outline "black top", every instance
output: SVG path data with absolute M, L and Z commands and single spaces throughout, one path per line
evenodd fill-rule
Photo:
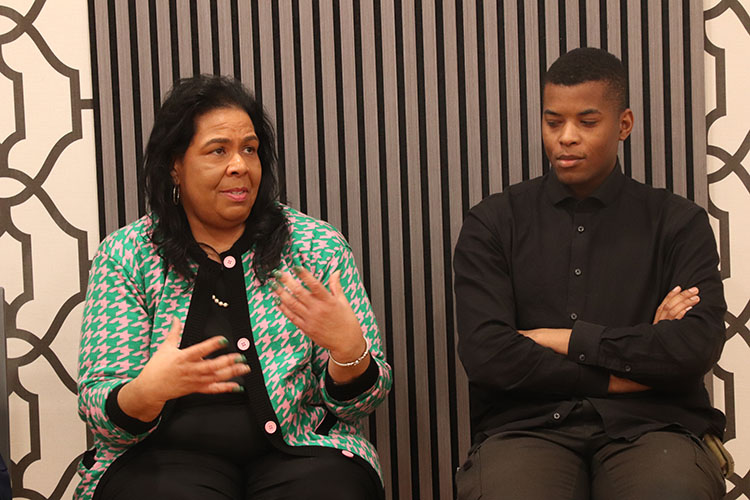
M 271 449 L 271 445 L 251 409 L 248 397 L 243 393 L 204 394 L 196 393 L 177 398 L 171 410 L 153 436 L 153 445 L 166 448 L 196 451 L 212 454 L 238 462 L 247 462 L 264 454 Z M 231 327 L 228 308 L 223 307 L 211 300 L 202 337 L 181 343 L 181 347 L 185 348 L 217 335 L 224 335 L 229 341 L 228 345 L 208 355 L 206 359 L 213 358 L 233 352 L 239 354 L 236 344 L 239 339 L 235 337 Z M 217 268 L 207 285 L 216 297 L 220 299 L 227 296 L 227 288 L 223 278 L 224 273 Z M 243 376 L 231 380 L 245 387 Z M 237 307 L 238 305 L 229 303 L 228 307 Z M 239 303 L 241 308 L 246 303 Z
M 194 393 L 173 400 L 163 412 L 160 427 L 149 437 L 148 445 L 163 448 L 196 451 L 208 453 L 239 462 L 246 462 L 263 455 L 272 447 L 251 408 L 247 395 L 243 393 L 206 394 Z M 203 324 L 195 328 L 196 315 L 189 312 L 186 322 L 197 334 L 184 336 L 179 348 L 186 348 L 217 335 L 224 335 L 229 341 L 228 345 L 209 354 L 204 358 L 209 359 L 233 352 L 240 356 L 235 344 L 239 339 L 231 325 L 230 307 L 243 307 L 245 302 L 236 303 L 225 308 L 213 302 L 211 295 L 221 299 L 228 297 L 227 277 L 220 263 L 211 262 L 203 265 L 196 286 L 202 289 L 198 296 L 205 302 L 201 308 L 191 307 L 191 312 L 201 310 L 200 316 Z M 144 423 L 127 417 L 118 406 L 111 414 L 114 422 L 131 431 L 140 432 L 153 426 L 157 422 Z M 108 399 L 108 406 L 115 401 L 119 386 Z M 231 380 L 245 387 L 244 377 L 238 377 Z
M 242 264 L 242 255 L 252 244 L 250 232 L 246 230 L 230 249 L 218 255 L 222 263 L 230 255 L 238 264 L 229 269 L 212 260 L 202 251 L 190 255 L 200 264 L 193 288 L 185 293 L 193 293 L 183 331 L 180 348 L 188 347 L 216 335 L 224 335 L 229 341 L 228 346 L 215 352 L 213 356 L 239 351 L 235 347 L 240 337 L 250 340 L 250 348 L 243 352 L 252 371 L 234 380 L 244 386 L 244 392 L 213 395 L 193 394 L 169 401 L 158 418 L 150 422 L 143 422 L 126 414 L 118 405 L 117 396 L 124 384 L 114 388 L 107 398 L 106 407 L 107 414 L 116 425 L 134 434 L 140 434 L 153 428 L 161 418 L 161 425 L 149 436 L 151 441 L 179 448 L 188 446 L 192 449 L 214 452 L 232 458 L 246 460 L 270 448 L 269 444 L 277 448 L 302 454 L 309 453 L 303 447 L 289 448 L 278 431 L 268 436 L 261 427 L 270 420 L 278 426 L 278 420 L 269 398 L 254 342 L 247 304 L 245 274 Z M 335 383 L 326 369 L 325 378 L 326 390 L 330 396 L 340 401 L 352 399 L 366 391 L 377 382 L 379 371 L 376 363 L 371 362 L 365 372 L 353 380 L 344 384 Z M 336 417 L 330 412 L 315 432 L 325 434 L 336 423 Z M 212 295 L 229 304 L 227 308 L 220 307 L 212 299 Z M 226 441 L 216 433 L 226 433 L 234 442 Z M 239 430 L 243 421 L 246 428 Z
M 497 431 L 553 426 L 562 422 L 578 400 L 588 398 L 600 414 L 609 436 L 633 439 L 646 431 L 677 425 L 700 436 L 708 432 L 723 436 L 725 415 L 711 407 L 702 378 L 719 358 L 724 342 L 724 315 L 726 310 L 714 238 L 705 211 L 693 203 L 661 189 L 652 188 L 625 177 L 618 166 L 592 196 L 579 202 L 552 172 L 486 198 L 468 213 L 457 243 L 454 260 L 459 353 L 470 382 L 472 432 L 476 442 Z M 652 323 L 657 306 L 674 286 L 699 287 L 700 302 L 681 320 Z M 536 328 L 572 328 L 568 356 L 559 355 L 516 332 Z M 618 395 L 607 394 L 610 373 L 653 387 L 647 392 Z

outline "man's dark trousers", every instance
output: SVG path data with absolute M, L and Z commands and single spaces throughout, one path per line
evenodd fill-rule
M 559 427 L 503 432 L 490 436 L 474 449 L 455 477 L 459 500 L 614 500 L 718 500 L 725 494 L 725 484 L 718 463 L 701 440 L 683 430 L 649 432 L 634 441 L 614 440 L 606 435 L 601 419 L 588 401 L 582 400 Z

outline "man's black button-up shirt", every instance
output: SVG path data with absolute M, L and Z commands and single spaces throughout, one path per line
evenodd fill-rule
M 726 310 L 714 237 L 704 209 L 665 190 L 649 187 L 624 176 L 619 165 L 591 197 L 578 201 L 552 172 L 486 198 L 469 212 L 462 228 L 454 255 L 459 353 L 470 382 L 472 432 L 476 441 L 498 431 L 553 426 L 561 423 L 578 400 L 588 398 L 600 414 L 610 437 L 634 438 L 647 431 L 669 427 L 683 427 L 701 437 L 706 431 L 722 437 L 725 415 L 712 408 L 702 378 L 719 358 L 724 342 L 724 315 Z M 670 290 L 678 285 L 684 289 L 697 285 L 701 301 L 681 319 L 652 324 L 656 309 Z M 517 333 L 536 328 L 572 328 L 568 356 L 563 356 Z M 607 394 L 610 374 L 639 382 L 653 388 L 646 392 L 617 395 Z

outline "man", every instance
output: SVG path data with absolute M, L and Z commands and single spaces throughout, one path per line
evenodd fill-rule
M 543 143 L 552 168 L 545 176 L 516 185 L 479 203 L 466 217 L 456 248 L 454 260 L 460 355 L 470 382 L 473 447 L 456 477 L 458 499 L 574 499 L 661 500 L 720 499 L 726 489 L 718 462 L 701 439 L 706 434 L 722 437 L 725 415 L 712 408 L 702 379 L 719 357 L 724 341 L 725 304 L 714 239 L 705 211 L 688 200 L 624 177 L 617 158 L 618 146 L 632 131 L 634 117 L 627 105 L 627 75 L 618 58 L 599 49 L 580 48 L 563 55 L 548 69 L 543 86 Z

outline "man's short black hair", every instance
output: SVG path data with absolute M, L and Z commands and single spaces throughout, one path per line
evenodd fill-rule
M 571 86 L 593 81 L 602 81 L 607 83 L 609 88 L 609 97 L 616 102 L 621 111 L 628 107 L 628 78 L 627 73 L 621 61 L 615 56 L 602 49 L 586 47 L 574 49 L 561 56 L 550 66 L 543 79 L 543 88 L 548 84 Z

